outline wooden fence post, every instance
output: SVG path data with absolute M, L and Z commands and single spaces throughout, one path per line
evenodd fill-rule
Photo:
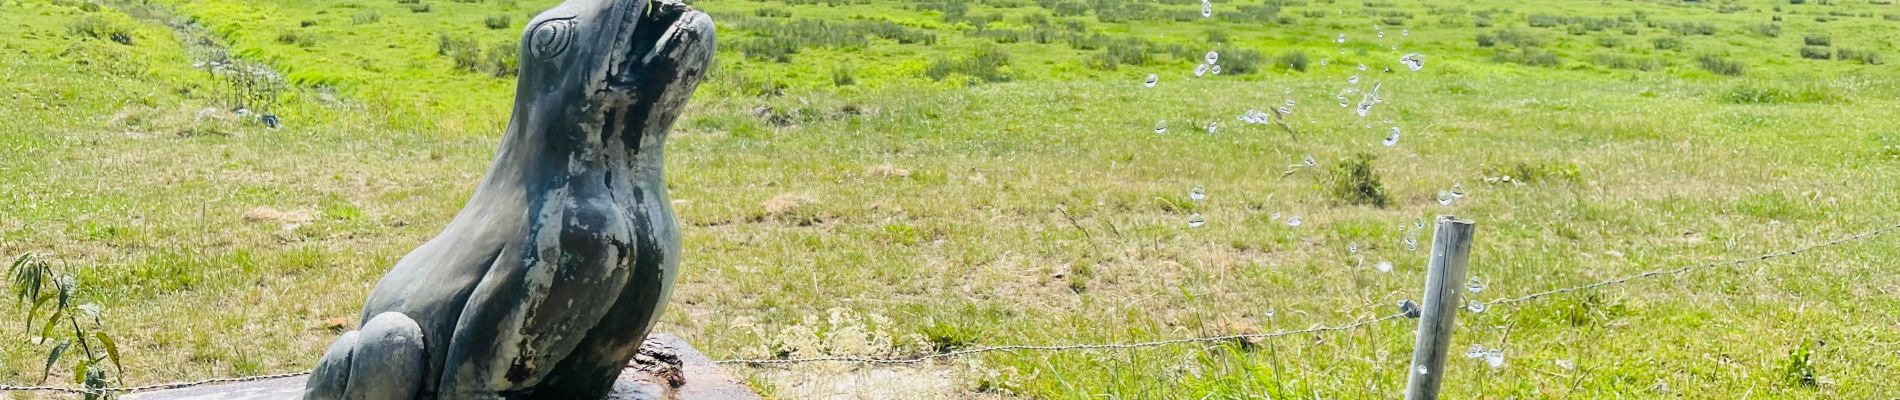
M 1408 375 L 1405 400 L 1434 400 L 1438 398 L 1457 313 L 1462 305 L 1460 291 L 1465 282 L 1469 251 L 1475 228 L 1474 222 L 1441 215 L 1437 220 L 1429 262 L 1423 298 L 1420 304 L 1421 312 L 1412 362 Z

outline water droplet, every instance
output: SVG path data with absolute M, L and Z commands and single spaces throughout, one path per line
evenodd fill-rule
M 1147 88 L 1151 88 L 1155 87 L 1158 82 L 1158 74 L 1149 74 L 1146 78 L 1144 84 Z
M 1270 319 L 1274 317 L 1275 315 L 1275 311 L 1271 307 L 1264 312 L 1265 317 Z
M 1401 33 L 1403 35 L 1401 36 L 1405 36 L 1409 37 L 1409 29 L 1403 29 Z
M 1574 370 L 1576 366 L 1573 361 L 1566 359 L 1558 359 L 1554 361 L 1554 362 L 1557 367 L 1566 370 Z
M 1484 302 L 1475 300 L 1467 300 L 1466 305 L 1467 311 L 1474 313 L 1483 313 L 1489 308 Z
M 1376 33 L 1378 38 L 1383 38 L 1385 37 L 1385 33 L 1383 31 L 1380 31 Z
M 1368 116 L 1375 102 L 1370 94 L 1364 95 L 1355 110 L 1355 113 L 1362 118 Z
M 1399 302 L 1398 305 L 1400 311 L 1404 313 L 1405 317 L 1410 318 L 1419 318 L 1421 311 L 1417 303 L 1408 299 Z
M 1217 75 L 1221 74 L 1222 70 L 1222 67 L 1218 65 L 1212 65 L 1210 69 L 1210 73 Z
M 1313 167 L 1317 166 L 1317 160 L 1311 155 L 1306 155 L 1302 161 L 1306 167 Z
M 1188 195 L 1189 199 L 1196 202 L 1204 200 L 1206 196 L 1204 188 L 1201 186 L 1193 186 Z
M 1286 221 L 1288 226 L 1293 227 L 1297 227 L 1302 225 L 1304 220 L 1299 216 L 1291 216 Z
M 1491 369 L 1500 369 L 1504 364 L 1504 353 L 1500 350 L 1493 350 L 1485 355 L 1485 362 Z
M 1319 66 L 1327 66 L 1329 63 L 1329 59 L 1325 58 L 1321 58 Z
M 1429 371 L 1428 367 L 1422 365 L 1416 367 L 1417 374 L 1422 375 L 1428 375 Z
M 1211 17 L 1212 13 L 1212 5 L 1211 0 L 1202 0 L 1202 6 L 1201 13 L 1204 18 Z
M 1282 215 L 1278 212 L 1275 212 L 1270 215 L 1270 220 L 1276 220 L 1276 221 L 1280 219 Z
M 1206 132 L 1211 135 L 1216 133 L 1217 127 L 1217 122 L 1210 122 L 1206 128 Z
M 1422 230 L 1425 225 L 1423 221 L 1422 217 L 1415 217 L 1414 225 L 1414 229 Z
M 1487 348 L 1480 344 L 1472 344 L 1467 351 L 1463 353 L 1463 356 L 1468 359 L 1475 359 L 1483 357 L 1490 351 Z
M 1367 69 L 1367 67 L 1363 64 L 1358 64 L 1357 69 L 1360 71 L 1366 71 Z
M 1393 267 L 1393 265 L 1390 261 L 1382 260 L 1375 264 L 1375 268 L 1380 272 L 1390 272 Z
M 1215 51 L 1210 51 L 1205 54 L 1205 62 L 1208 64 L 1218 64 L 1219 54 Z
M 1407 247 L 1408 251 L 1416 251 L 1418 247 L 1418 240 L 1415 233 L 1411 234 L 1403 240 L 1404 245 Z
M 1358 247 L 1356 243 L 1349 243 L 1348 250 L 1349 255 L 1356 255 L 1358 252 Z
M 1204 76 L 1208 71 L 1210 67 L 1208 64 L 1201 64 L 1196 67 L 1194 74 L 1197 78 L 1198 77 Z
M 1460 198 L 1464 197 L 1466 193 L 1460 184 L 1454 184 L 1449 192 L 1453 197 Z
M 1335 97 L 1338 102 L 1339 106 L 1343 108 L 1351 107 L 1350 103 L 1346 97 L 1342 95 L 1336 95 Z
M 1293 109 L 1288 106 L 1283 106 L 1276 109 L 1282 114 L 1291 114 Z
M 1436 198 L 1439 204 L 1445 206 L 1449 206 L 1456 198 L 1448 191 L 1439 191 Z
M 1423 66 L 1424 62 L 1422 54 L 1416 52 L 1405 55 L 1400 58 L 1400 62 L 1414 72 L 1421 70 Z
M 1401 128 L 1394 126 L 1391 129 L 1389 134 L 1383 139 L 1383 145 L 1389 147 L 1396 145 L 1400 139 L 1401 133 Z
M 1198 228 L 1202 226 L 1206 223 L 1205 217 L 1198 213 L 1194 213 L 1187 217 L 1187 223 L 1190 228 Z
M 1296 105 L 1296 101 L 1293 99 L 1286 99 L 1284 105 L 1286 107 L 1292 107 Z
M 1484 282 L 1479 278 L 1473 277 L 1469 279 L 1467 287 L 1468 293 L 1478 293 L 1484 290 L 1486 286 Z
M 1157 122 L 1155 130 L 1154 129 L 1155 134 L 1167 134 L 1166 120 L 1161 120 Z
M 1346 37 L 1344 33 L 1339 33 L 1336 38 L 1335 41 L 1336 43 L 1341 44 L 1345 43 L 1346 39 Z

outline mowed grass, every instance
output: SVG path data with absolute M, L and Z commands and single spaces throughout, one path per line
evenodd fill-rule
M 984 345 L 1124 342 L 1294 329 L 1389 314 L 1400 299 L 1417 299 L 1426 255 L 1400 243 L 1414 221 L 1448 213 L 1479 221 L 1471 274 L 1489 283 L 1476 299 L 1494 299 L 1657 269 L 1754 256 L 1900 223 L 1900 122 L 1890 117 L 1900 91 L 1889 65 L 1801 58 L 1810 36 L 1891 58 L 1900 9 L 1877 3 L 1703 5 L 1486 1 L 1453 7 L 1401 2 L 1286 4 L 1269 20 L 1228 18 L 1241 4 L 1218 3 L 1213 21 L 1199 19 L 1197 2 L 1004 2 L 970 2 L 960 18 L 947 2 L 701 2 L 722 24 L 720 65 L 674 133 L 668 169 L 687 249 L 683 277 L 661 331 L 679 333 L 718 359 L 830 354 L 899 355 Z M 513 82 L 439 53 L 442 35 L 488 48 L 512 42 L 529 15 L 554 2 L 212 1 L 158 1 L 208 29 L 241 58 L 277 67 L 294 85 L 274 111 L 287 121 L 283 130 L 222 118 L 214 77 L 192 67 L 188 46 L 138 4 L 7 2 L 0 9 L 0 54 L 0 84 L 11 96 L 0 129 L 0 253 L 41 252 L 79 271 L 83 296 L 106 309 L 106 326 L 122 341 L 130 384 L 303 370 L 357 314 L 362 297 L 394 260 L 434 234 L 462 204 L 492 155 Z M 1454 353 L 1476 343 L 1507 352 L 1502 369 L 1458 357 L 1445 372 L 1448 398 L 1661 397 L 1886 398 L 1900 393 L 1889 377 L 1900 360 L 1895 239 L 1882 238 L 1772 262 L 1663 278 L 1461 316 Z M 1119 351 L 995 353 L 916 368 L 807 365 L 733 369 L 773 397 L 1281 398 L 1393 398 L 1403 389 L 1414 327 L 1406 320 L 1335 335 Z M 884 21 L 935 41 L 798 42 L 786 63 L 761 55 L 769 22 Z M 1146 65 L 1101 66 L 1087 39 L 998 43 L 996 30 L 1035 32 L 1041 14 L 1053 33 L 1140 39 L 1157 45 Z M 1367 152 L 1391 204 L 1384 208 L 1352 205 L 1332 193 L 1337 164 Z M 1215 48 L 1232 67 L 1243 49 L 1271 59 L 1296 50 L 1311 59 L 1304 73 L 1261 60 L 1254 72 L 1193 79 L 1194 61 Z M 12 339 L 0 344 L 0 383 L 35 383 L 47 347 Z M 1333 100 L 1353 74 L 1387 98 L 1364 120 Z M 1233 116 L 1279 105 L 1296 98 L 1290 134 L 1274 126 L 1240 124 Z M 131 45 L 75 31 L 92 18 L 128 29 Z M 959 63 L 981 50 L 1009 54 L 995 71 Z M 1744 64 L 1740 77 L 1703 67 L 1702 55 Z M 0 312 L 0 333 L 24 332 L 11 301 Z M 1412 50 L 1427 55 L 1426 69 L 1414 74 L 1395 62 Z M 1446 207 L 1433 198 L 1456 183 L 1470 195 Z M 1100 10 L 1147 4 L 1122 22 Z M 1395 147 L 1379 143 L 1392 125 L 1405 132 Z M 954 71 L 937 79 L 930 70 L 945 59 Z M 1162 76 L 1154 90 L 1139 85 L 1149 72 Z M 1478 36 L 1519 38 L 1481 47 Z M 1186 198 L 1193 186 L 1206 188 L 1207 201 Z M 1310 154 L 1319 167 L 1293 167 Z M 1194 212 L 1209 223 L 1189 229 Z

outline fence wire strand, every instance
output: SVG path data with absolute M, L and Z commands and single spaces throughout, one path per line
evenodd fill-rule
M 249 382 L 294 377 L 309 375 L 309 371 L 290 373 L 232 378 L 216 378 L 187 382 L 179 382 L 129 387 L 83 388 L 73 388 L 46 386 L 20 386 L 0 384 L 0 392 L 16 391 L 27 392 L 51 392 L 81 395 L 94 394 L 98 395 L 118 393 L 122 394 L 195 387 L 213 384 Z
M 1642 279 L 1668 275 L 1678 275 L 1700 270 L 1723 267 L 1732 267 L 1797 255 L 1810 251 L 1877 237 L 1900 229 L 1900 223 L 1881 228 L 1785 251 L 1763 254 L 1758 256 L 1675 268 L 1654 270 L 1607 280 L 1576 286 L 1553 289 L 1529 294 L 1518 297 L 1493 301 L 1491 306 L 1512 306 L 1522 303 L 1560 294 L 1596 289 L 1609 286 L 1619 285 Z
M 1126 343 L 1077 344 L 1065 345 L 1011 345 L 984 347 L 937 353 L 907 358 L 883 358 L 852 356 L 825 356 L 805 358 L 773 359 L 736 359 L 715 361 L 719 364 L 776 365 L 827 362 L 839 362 L 869 364 L 916 364 L 938 359 L 949 358 L 989 352 L 1026 351 L 1111 350 L 1154 347 L 1182 344 L 1268 339 L 1293 335 L 1334 333 L 1358 329 L 1369 325 L 1405 317 L 1405 313 L 1398 313 L 1376 318 L 1362 319 L 1349 323 L 1331 326 L 1321 326 L 1296 330 L 1285 330 L 1268 333 L 1228 335 Z
M 777 359 L 733 359 L 714 361 L 718 364 L 759 366 L 831 362 L 866 364 L 905 365 L 991 352 L 1101 350 L 1115 350 L 1156 347 L 1183 344 L 1269 339 L 1297 335 L 1315 335 L 1351 331 L 1382 322 L 1405 318 L 1406 314 L 1402 312 L 1380 317 L 1353 321 L 1345 324 L 1254 334 L 1239 334 L 1139 342 L 1056 345 L 1011 345 L 982 347 L 903 358 L 885 358 L 858 356 L 829 356 Z M 1513 306 L 1561 294 L 1592 290 L 1660 276 L 1677 275 L 1707 269 L 1738 266 L 1798 255 L 1811 251 L 1872 238 L 1900 230 L 1900 223 L 1881 228 L 1785 251 L 1764 254 L 1754 257 L 1650 271 L 1582 285 L 1553 289 L 1495 301 L 1492 306 Z M 114 387 L 89 389 L 46 386 L 21 386 L 0 384 L 0 391 L 51 392 L 82 395 L 89 394 L 120 394 L 186 388 L 223 383 L 250 382 L 310 375 L 308 371 L 270 375 L 232 378 L 218 378 L 195 381 L 128 387 Z

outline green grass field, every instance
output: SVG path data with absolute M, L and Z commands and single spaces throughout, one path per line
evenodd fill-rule
M 1191 0 L 697 1 L 720 25 L 718 65 L 672 134 L 668 177 L 685 238 L 684 272 L 662 326 L 718 359 L 834 355 L 901 356 L 990 345 L 1128 342 L 1308 328 L 1389 314 L 1420 291 L 1426 255 L 1403 244 L 1414 221 L 1448 213 L 1478 221 L 1470 274 L 1489 283 L 1476 299 L 1489 300 L 1679 266 L 1750 257 L 1900 224 L 1900 50 L 1900 7 L 1887 0 L 1670 2 L 1215 1 L 1211 19 Z M 79 301 L 97 304 L 123 355 L 127 385 L 307 370 L 332 338 L 353 326 L 363 297 L 395 260 L 434 234 L 459 210 L 492 157 L 512 96 L 511 54 L 523 23 L 554 0 L 0 0 L 0 227 L 0 256 L 35 252 L 76 275 Z M 1900 240 L 1884 237 L 1773 261 L 1648 280 L 1460 316 L 1454 354 L 1474 344 L 1504 351 L 1501 368 L 1458 356 L 1445 373 L 1447 398 L 1892 398 L 1900 395 Z M 830 364 L 731 368 L 771 398 L 1396 398 L 1404 388 L 1415 322 L 1407 319 L 1334 335 L 1112 351 L 995 353 L 905 368 Z M 0 300 L 0 384 L 37 384 L 50 347 L 25 325 L 26 303 Z M 1235 117 L 1291 101 L 1286 127 L 1242 123 Z M 1223 74 L 1194 77 L 1205 52 L 1219 51 Z M 1361 118 L 1352 109 L 1376 83 L 1384 100 Z M 70 357 L 54 368 L 49 383 L 74 387 Z M 238 107 L 282 118 L 278 130 L 231 111 Z M 224 59 L 281 73 L 218 70 Z M 1447 206 L 1435 198 L 1455 185 L 1469 194 Z M 1398 62 L 1413 51 L 1426 57 L 1417 73 Z M 1381 143 L 1393 126 L 1404 131 L 1395 146 Z

